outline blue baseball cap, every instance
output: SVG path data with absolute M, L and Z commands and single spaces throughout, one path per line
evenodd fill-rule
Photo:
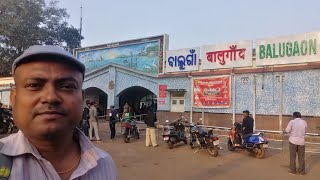
M 14 72 L 18 66 L 22 64 L 27 62 L 31 62 L 36 59 L 45 61 L 49 59 L 46 58 L 52 58 L 62 60 L 59 62 L 63 63 L 68 64 L 77 68 L 83 75 L 84 77 L 85 71 L 85 65 L 81 62 L 75 57 L 73 55 L 62 48 L 58 46 L 48 45 L 43 46 L 41 45 L 34 45 L 25 50 L 23 54 L 14 60 L 13 64 L 12 65 L 12 74 L 14 74 Z M 38 58 L 41 57 L 41 59 Z

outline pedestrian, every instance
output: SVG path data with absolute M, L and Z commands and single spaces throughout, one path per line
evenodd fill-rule
M 40 179 L 55 180 L 60 179 L 65 180 L 69 179 L 90 180 L 102 179 L 107 180 L 116 180 L 116 167 L 110 155 L 98 148 L 94 146 L 76 126 L 79 124 L 82 118 L 83 106 L 83 94 L 82 87 L 85 71 L 85 66 L 71 54 L 60 47 L 54 46 L 32 46 L 25 51 L 21 56 L 14 60 L 12 67 L 12 74 L 14 78 L 15 86 L 11 89 L 10 100 L 12 104 L 14 120 L 20 132 L 11 135 L 0 140 L 2 145 L 0 152 L 1 159 L 0 163 L 1 171 L 7 173 L 1 173 L 1 179 L 7 179 L 11 180 L 20 179 L 30 180 L 35 179 Z
M 109 125 L 111 133 L 111 139 L 112 141 L 115 137 L 116 130 L 115 129 L 116 122 L 118 121 L 118 111 L 114 108 L 116 107 L 112 105 L 111 108 L 110 118 L 109 121 Z
M 86 136 L 89 136 L 89 130 L 88 130 L 90 125 L 89 124 L 89 118 L 90 118 L 89 114 L 90 104 L 90 100 L 86 100 L 86 105 L 83 110 L 83 116 L 82 120 L 81 127 L 83 131 Z
M 3 105 L 0 101 L 0 124 L 3 124 L 3 118 L 4 110 Z
M 147 126 L 146 131 L 146 146 L 149 147 L 151 141 L 152 146 L 154 147 L 158 147 L 158 143 L 157 145 L 155 130 L 156 130 L 155 121 L 156 119 L 154 111 L 150 105 L 147 110 L 146 123 Z
M 299 112 L 294 112 L 293 115 L 293 120 L 290 121 L 287 126 L 285 130 L 285 132 L 289 133 L 289 144 L 290 158 L 290 162 L 289 173 L 291 174 L 295 174 L 299 173 L 301 175 L 305 175 L 305 133 L 306 135 L 307 124 L 305 120 L 301 119 L 301 113 Z M 296 155 L 298 155 L 298 159 L 299 165 L 298 172 L 296 169 Z
M 130 112 L 129 111 L 129 106 L 127 102 L 126 102 L 123 108 L 123 113 L 122 118 L 125 118 L 126 117 L 126 113 Z
M 101 141 L 98 130 L 98 115 L 97 110 L 96 106 L 97 108 L 97 103 L 94 101 L 93 100 L 90 104 L 89 117 L 90 115 L 89 120 L 90 127 L 89 132 L 89 138 L 92 142 L 93 139 L 92 134 L 93 133 L 92 130 L 94 130 L 94 134 L 95 134 L 96 141 L 101 142 Z

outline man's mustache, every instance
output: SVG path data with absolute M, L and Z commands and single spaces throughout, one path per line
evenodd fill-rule
M 41 107 L 43 108 L 36 109 L 33 114 L 35 116 L 45 114 L 55 114 L 66 115 L 68 114 L 66 110 L 64 108 L 58 107 L 60 108 L 56 107 Z

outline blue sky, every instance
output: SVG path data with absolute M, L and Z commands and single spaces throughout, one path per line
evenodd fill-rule
M 67 9 L 70 16 L 68 22 L 74 26 L 79 28 L 80 14 L 80 5 L 83 4 L 83 35 L 85 38 L 82 43 L 82 46 L 89 46 L 145 37 L 163 34 L 168 34 L 170 39 L 169 45 L 170 49 L 186 48 L 204 45 L 231 42 L 242 40 L 254 40 L 258 38 L 266 38 L 274 36 L 285 35 L 314 31 L 320 31 L 320 0 L 266 0 L 262 1 L 246 0 L 230 0 L 226 1 L 210 0 L 104 0 L 60 0 L 59 6 Z

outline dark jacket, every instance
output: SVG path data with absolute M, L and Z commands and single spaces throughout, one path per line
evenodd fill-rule
M 147 110 L 146 118 L 146 122 L 145 122 L 147 125 L 147 127 L 155 127 L 156 117 L 156 115 L 151 108 Z
M 111 111 L 111 115 L 110 120 L 109 122 L 112 123 L 116 122 L 118 120 L 117 113 L 118 115 L 118 111 L 116 109 L 112 109 Z
M 82 119 L 87 120 L 89 120 L 89 107 L 86 106 L 83 111 L 83 115 Z
M 253 133 L 254 119 L 251 117 L 249 116 L 245 118 L 244 117 L 242 125 L 244 128 L 243 133 L 244 135 L 247 134 Z

